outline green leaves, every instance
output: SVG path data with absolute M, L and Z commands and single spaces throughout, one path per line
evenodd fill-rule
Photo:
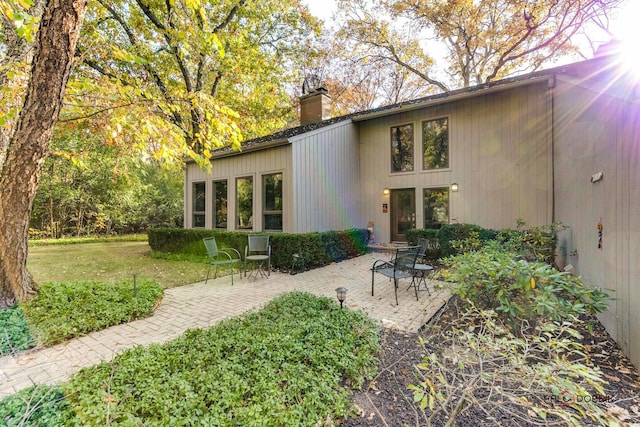
M 138 278 L 135 285 L 135 293 L 133 280 L 118 281 L 113 283 L 89 281 L 85 282 L 56 282 L 44 284 L 35 298 L 22 306 L 26 315 L 32 325 L 34 332 L 41 344 L 48 345 L 57 343 L 114 325 L 145 317 L 149 315 L 163 294 L 163 289 L 154 282 Z
M 418 382 L 409 386 L 415 402 L 419 402 L 421 409 L 431 411 L 424 415 L 437 422 L 444 419 L 461 421 L 467 408 L 481 405 L 484 412 L 493 414 L 508 413 L 513 419 L 536 424 L 538 418 L 551 424 L 579 426 L 593 422 L 598 425 L 619 425 L 613 417 L 597 404 L 598 398 L 605 395 L 605 382 L 600 371 L 589 364 L 586 349 L 579 341 L 580 337 L 572 322 L 554 322 L 542 323 L 529 330 L 526 336 L 517 336 L 505 327 L 499 314 L 492 310 L 481 310 L 473 305 L 466 308 L 455 307 L 446 314 L 453 317 L 440 328 L 435 328 L 422 343 L 427 354 L 416 367 L 420 374 Z
M 29 11 L 33 5 L 33 0 L 0 0 L 0 13 L 6 16 L 9 20 L 13 22 L 16 34 L 20 37 L 24 39 L 29 43 L 33 43 L 35 34 L 38 28 L 39 19 L 29 14 Z
M 264 135 L 281 129 L 295 118 L 295 110 L 286 91 L 288 85 L 299 82 L 299 65 L 307 50 L 306 40 L 313 35 L 313 21 L 305 16 L 294 0 L 253 2 L 190 0 L 127 2 L 123 0 L 102 0 L 90 4 L 78 49 L 82 61 L 76 69 L 74 77 L 80 79 L 93 79 L 100 90 L 75 91 L 69 98 L 64 112 L 65 120 L 89 119 L 105 124 L 99 129 L 101 138 L 108 144 L 133 146 L 140 152 L 165 164 L 180 164 L 189 156 L 205 168 L 213 152 L 222 146 L 238 149 L 242 140 Z
M 600 289 L 585 285 L 580 278 L 558 270 L 542 262 L 519 259 L 518 254 L 505 250 L 502 242 L 490 242 L 478 250 L 447 258 L 443 261 L 447 268 L 440 275 L 446 280 L 456 283 L 454 292 L 480 308 L 496 310 L 504 320 L 512 326 L 514 331 L 519 330 L 521 323 L 537 317 L 559 321 L 563 319 L 572 319 L 585 312 L 597 313 L 606 309 L 607 294 Z
M 22 426 L 41 427 L 59 426 L 70 427 L 81 426 L 71 406 L 62 393 L 61 388 L 53 386 L 38 386 L 36 387 L 30 387 L 13 396 L 10 396 L 0 401 L 0 419 L 5 427 L 18 427 Z
M 0 310 L 0 356 L 10 355 L 27 349 L 36 345 L 35 340 L 31 334 L 27 321 L 20 306 L 16 306 L 9 308 Z
M 312 426 L 328 417 L 337 418 L 345 416 L 349 407 L 348 392 L 341 384 L 358 387 L 375 373 L 374 355 L 378 348 L 378 337 L 375 323 L 359 311 L 341 310 L 332 299 L 296 292 L 274 299 L 261 310 L 227 320 L 209 329 L 188 331 L 181 337 L 165 344 L 132 349 L 116 357 L 114 361 L 83 370 L 64 388 L 80 418 L 88 425 L 101 425 L 107 418 L 107 410 L 112 414 L 111 425 L 129 425 L 130 419 L 137 419 L 149 425 L 220 425 Z

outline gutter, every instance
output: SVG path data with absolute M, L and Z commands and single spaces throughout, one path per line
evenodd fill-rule
M 216 159 L 230 157 L 263 150 L 281 146 L 285 146 L 291 144 L 290 139 L 286 138 L 284 139 L 280 139 L 267 142 L 258 143 L 254 145 L 248 145 L 238 150 L 234 150 L 230 148 L 222 148 L 217 151 L 214 151 L 211 156 L 211 160 Z M 185 160 L 185 164 L 194 163 L 196 162 L 190 158 Z
M 489 86 L 484 86 L 468 88 L 432 96 L 418 102 L 406 104 L 359 115 L 355 114 L 352 118 L 353 123 L 401 113 L 438 105 L 477 97 L 499 92 L 518 87 L 531 85 L 549 80 L 554 78 L 554 73 L 549 73 L 543 75 L 537 76 L 527 79 L 521 79 L 506 83 Z

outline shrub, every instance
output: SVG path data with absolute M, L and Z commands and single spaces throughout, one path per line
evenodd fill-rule
M 517 229 L 504 229 L 499 231 L 495 239 L 500 241 L 505 249 L 516 253 L 520 257 L 527 260 L 545 262 L 554 266 L 558 232 L 566 227 L 559 223 L 541 226 L 526 227 L 524 222 L 518 220 Z
M 19 305 L 9 308 L 0 310 L 0 356 L 12 354 L 22 351 L 35 346 L 35 340 L 32 335 L 22 309 Z
M 615 418 L 597 405 L 595 401 L 606 397 L 604 386 L 605 382 L 600 371 L 589 364 L 584 347 L 574 339 L 581 338 L 570 322 L 542 323 L 527 338 L 517 337 L 505 328 L 495 312 L 471 306 L 454 319 L 451 328 L 444 331 L 438 328 L 422 342 L 426 355 L 417 367 L 420 376 L 419 383 L 408 386 L 414 393 L 414 399 L 427 414 L 427 425 L 453 425 L 452 420 L 464 419 L 464 412 L 481 407 L 484 414 L 491 414 L 493 421 L 509 418 L 511 424 L 567 425 L 572 426 L 593 425 L 620 425 Z
M 312 269 L 357 256 L 366 253 L 367 248 L 368 234 L 367 229 L 352 229 L 352 230 L 297 234 L 279 233 L 269 233 L 272 250 L 271 264 L 273 268 L 287 270 L 291 268 L 294 253 L 300 256 L 296 269 Z M 233 247 L 243 255 L 247 242 L 247 233 L 211 230 L 173 229 L 154 229 L 149 232 L 149 243 L 153 251 L 176 254 L 188 254 L 198 257 L 206 257 L 206 250 L 201 240 L 205 237 L 214 236 L 219 247 Z
M 486 229 L 474 224 L 445 224 L 437 231 L 436 235 L 439 241 L 441 256 L 444 257 L 457 254 L 460 251 L 456 248 L 456 244 L 458 241 L 458 247 L 460 246 L 460 242 L 470 238 L 476 238 L 479 242 L 484 243 L 494 239 L 497 233 L 494 230 Z
M 405 232 L 406 239 L 410 245 L 417 245 L 420 238 L 425 238 L 428 242 L 427 246 L 426 257 L 432 259 L 436 259 L 441 258 L 442 254 L 440 246 L 440 242 L 437 235 L 438 231 L 437 229 L 410 229 Z
M 22 306 L 25 313 L 39 342 L 45 346 L 57 343 L 114 325 L 149 316 L 163 294 L 163 289 L 153 281 L 137 279 L 134 287 L 134 280 L 124 280 L 111 283 L 91 281 L 81 282 L 53 282 L 43 284 L 36 297 Z
M 81 370 L 63 389 L 85 425 L 207 425 L 226 426 L 249 425 L 288 426 L 314 426 L 346 415 L 350 411 L 349 392 L 342 386 L 359 387 L 375 373 L 375 353 L 379 348 L 376 324 L 360 311 L 341 309 L 332 299 L 296 292 L 275 298 L 261 310 L 224 321 L 208 329 L 189 330 L 181 337 L 165 344 L 131 349 L 117 356 L 113 361 Z
M 0 421 L 4 427 L 18 427 L 22 426 L 41 427 L 60 426 L 69 427 L 80 426 L 79 420 L 75 417 L 75 413 L 69 403 L 64 396 L 59 386 L 32 386 L 4 399 L 0 401 Z
M 537 316 L 541 316 L 558 321 L 565 319 L 571 320 L 585 311 L 596 313 L 606 309 L 607 295 L 600 289 L 585 285 L 580 278 L 565 272 L 560 272 L 548 264 L 540 262 L 531 262 L 518 258 L 515 254 L 503 250 L 498 242 L 486 246 L 479 250 L 444 259 L 445 269 L 439 274 L 443 279 L 454 282 L 454 293 L 465 299 L 469 299 L 475 305 L 482 309 L 492 309 L 497 311 L 512 327 L 515 332 L 521 327 L 521 323 Z

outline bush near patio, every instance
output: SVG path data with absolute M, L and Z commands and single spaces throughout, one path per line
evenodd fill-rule
M 538 261 L 528 261 L 517 254 L 505 248 L 501 242 L 493 241 L 477 250 L 446 258 L 442 260 L 444 267 L 438 274 L 439 278 L 452 283 L 452 292 L 482 310 L 495 310 L 500 318 L 511 327 L 512 332 L 518 334 L 525 331 L 528 323 L 555 321 L 573 321 L 585 312 L 598 313 L 606 310 L 608 295 L 599 288 L 588 286 L 578 277 L 566 272 L 560 272 L 551 265 Z
M 300 257 L 295 269 L 313 269 L 361 255 L 367 252 L 368 234 L 367 229 L 353 229 L 342 231 L 334 231 L 298 234 L 278 233 L 269 234 L 272 249 L 271 264 L 274 269 L 289 270 L 292 264 L 292 255 L 297 253 Z M 235 248 L 243 256 L 247 241 L 247 233 L 241 232 L 210 230 L 178 229 L 165 228 L 149 230 L 149 244 L 153 251 L 157 252 L 155 256 L 172 258 L 189 257 L 202 258 L 206 256 L 206 251 L 201 239 L 214 236 L 219 247 L 226 247 Z
M 445 224 L 437 229 L 411 229 L 406 231 L 406 237 L 409 244 L 416 245 L 420 238 L 425 238 L 428 242 L 427 257 L 434 260 L 478 249 L 486 243 L 494 240 L 499 242 L 507 249 L 528 260 L 535 260 L 552 264 L 554 263 L 558 232 L 566 227 L 559 223 L 555 223 L 547 225 L 527 227 L 524 221 L 518 219 L 516 229 L 511 228 L 498 230 L 485 229 L 475 224 Z
M 608 295 L 599 288 L 585 285 L 579 277 L 558 270 L 552 266 L 555 243 L 553 232 L 557 225 L 523 230 L 503 230 L 497 233 L 494 240 L 482 241 L 477 230 L 471 231 L 465 239 L 452 242 L 451 246 L 460 253 L 442 259 L 443 268 L 436 277 L 451 283 L 452 293 L 460 298 L 462 310 L 449 331 L 436 330 L 424 344 L 426 355 L 419 367 L 421 380 L 410 387 L 423 410 L 428 411 L 428 420 L 437 424 L 439 419 L 455 419 L 471 408 L 483 407 L 489 413 L 508 413 L 516 420 L 579 426 L 588 420 L 600 425 L 620 425 L 592 399 L 576 399 L 580 396 L 595 396 L 596 400 L 606 399 L 603 386 L 606 382 L 599 371 L 588 360 L 586 348 L 579 342 L 583 337 L 576 330 L 584 313 L 599 313 L 607 308 Z M 577 397 L 569 401 L 563 400 L 568 396 Z
M 313 426 L 339 422 L 354 410 L 349 400 L 351 389 L 359 388 L 376 374 L 376 354 L 379 350 L 379 338 L 376 324 L 361 311 L 340 308 L 332 299 L 295 291 L 278 297 L 259 310 L 226 320 L 210 328 L 190 330 L 179 338 L 164 344 L 133 348 L 119 355 L 111 362 L 83 369 L 61 388 L 68 400 L 61 400 L 55 389 L 49 394 L 55 402 L 43 398 L 39 403 L 47 408 L 39 412 L 49 417 L 54 412 L 50 405 L 58 406 L 58 416 L 67 421 L 64 425 L 106 425 L 117 426 L 140 425 L 211 425 L 222 426 L 251 425 L 284 426 Z M 33 388 L 0 402 L 0 419 L 12 426 L 18 425 L 25 412 L 11 413 L 8 408 L 25 410 L 24 401 L 33 401 L 33 394 L 42 393 Z M 26 425 L 47 425 L 31 417 Z

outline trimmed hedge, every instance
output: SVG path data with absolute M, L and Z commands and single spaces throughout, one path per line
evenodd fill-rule
M 417 244 L 419 238 L 426 238 L 429 242 L 427 253 L 427 257 L 435 259 L 457 254 L 457 251 L 453 244 L 455 241 L 463 241 L 470 238 L 477 233 L 478 238 L 481 243 L 496 239 L 497 232 L 493 230 L 483 228 L 474 224 L 444 224 L 438 229 L 413 229 L 405 231 L 407 239 L 410 244 Z
M 433 259 L 437 259 L 442 257 L 442 253 L 440 247 L 440 242 L 438 238 L 438 233 L 439 229 L 410 229 L 405 231 L 405 236 L 407 240 L 410 245 L 417 245 L 420 238 L 425 238 L 428 242 L 427 250 L 426 254 L 427 258 Z
M 349 230 L 299 234 L 277 233 L 254 233 L 258 234 L 269 234 L 272 249 L 271 264 L 273 268 L 285 270 L 291 269 L 294 252 L 300 256 L 295 268 L 297 271 L 315 268 L 358 256 L 367 252 L 368 233 L 367 229 L 353 229 Z M 214 236 L 219 247 L 233 247 L 243 255 L 247 244 L 247 233 L 241 232 L 212 230 L 176 229 L 163 228 L 150 230 L 148 234 L 149 244 L 153 251 L 172 253 L 182 253 L 200 256 L 206 256 L 206 250 L 201 239 Z
M 498 231 L 484 228 L 474 224 L 446 224 L 438 229 L 415 229 L 407 230 L 405 234 L 409 243 L 415 245 L 420 238 L 425 238 L 429 241 L 427 256 L 432 259 L 437 259 L 459 254 L 470 246 L 479 248 L 488 242 L 496 240 L 525 259 L 531 261 L 541 261 L 553 265 L 556 248 L 558 230 L 564 227 L 560 224 L 554 224 L 541 226 L 527 227 L 519 221 L 516 229 L 503 229 Z

